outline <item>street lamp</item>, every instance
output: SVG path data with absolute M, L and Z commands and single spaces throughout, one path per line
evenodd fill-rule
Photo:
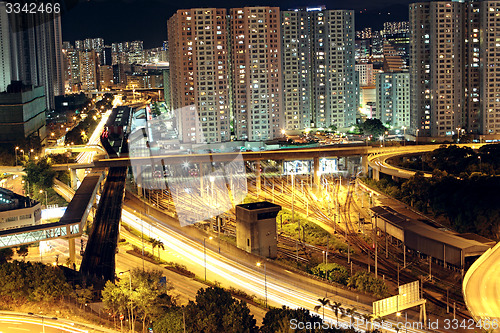
M 267 275 L 266 262 L 263 263 L 264 267 L 265 283 L 265 305 L 266 309 L 268 307 L 267 294 Z M 259 267 L 262 265 L 259 261 L 257 264 L 258 268 Z
M 418 141 L 419 129 L 416 129 L 416 145 L 418 145 Z
M 45 192 L 46 202 L 45 208 L 47 209 L 48 203 L 47 195 L 47 191 L 43 191 L 41 188 L 39 192 L 41 194 Z
M 43 319 L 42 320 L 42 332 L 45 333 L 45 329 L 44 322 L 45 317 L 40 315 L 35 314 L 31 312 L 28 312 L 28 316 L 29 315 Z M 49 319 L 56 320 L 59 318 L 53 317 L 51 318 L 47 318 Z
M 204 249 L 204 274 L 205 280 L 206 282 L 207 271 L 206 254 L 206 239 L 205 237 L 203 241 Z M 211 240 L 214 238 L 211 236 L 210 235 L 209 240 Z
M 17 166 L 17 150 L 19 150 L 19 148 L 17 145 L 15 148 L 15 166 Z
M 382 142 L 380 146 L 381 147 L 383 147 L 384 143 L 383 139 L 384 141 L 384 136 L 382 135 L 378 138 L 380 139 L 378 140 Z
M 123 275 L 123 274 L 128 272 L 129 274 L 129 283 L 130 301 L 130 323 L 132 330 L 133 333 L 134 331 L 134 329 L 132 317 L 132 295 L 131 278 L 131 271 L 130 269 L 119 273 L 119 275 Z
M 405 147 L 406 139 L 406 135 L 405 137 L 406 130 L 406 126 L 403 126 L 402 128 L 404 132 L 403 140 L 403 144 Z

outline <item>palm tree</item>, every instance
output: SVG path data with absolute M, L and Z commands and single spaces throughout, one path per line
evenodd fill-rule
M 344 310 L 341 306 L 341 303 L 339 302 L 333 301 L 335 302 L 330 303 L 330 306 L 334 313 L 336 317 L 337 323 L 338 326 L 339 311 L 340 313 L 342 318 Z
M 164 249 L 165 251 L 164 244 L 161 240 L 158 240 L 160 239 L 156 240 L 156 245 L 158 249 L 158 258 L 160 261 L 160 247 L 163 251 Z
M 315 306 L 314 310 L 315 310 L 317 313 L 320 308 L 323 308 L 323 322 L 324 320 L 324 311 L 326 306 L 330 304 L 330 300 L 324 297 L 325 298 L 318 299 L 318 300 L 320 303 L 320 305 Z
M 363 319 L 365 322 L 365 326 L 368 331 L 368 323 L 372 321 L 374 317 L 372 314 L 360 314 Z
M 160 240 L 152 238 L 150 238 L 149 241 L 151 242 L 153 253 L 154 255 L 154 248 L 157 247 L 158 247 L 158 259 L 160 259 L 160 248 L 164 250 L 164 243 Z
M 378 329 L 380 327 L 382 327 L 383 321 L 383 319 L 379 316 L 377 316 L 373 315 L 372 317 L 372 321 L 378 324 L 376 326 L 375 328 Z
M 146 240 L 150 243 L 151 243 L 152 249 L 153 255 L 154 253 L 154 249 L 157 245 L 156 244 L 156 239 L 155 239 L 151 237 Z
M 352 327 L 352 320 L 357 313 L 357 310 L 354 306 L 353 308 L 346 309 L 346 315 L 350 317 L 350 327 Z

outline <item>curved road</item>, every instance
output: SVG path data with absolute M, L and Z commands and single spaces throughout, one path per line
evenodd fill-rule
M 477 321 L 485 321 L 485 325 L 489 322 L 493 323 L 496 322 L 500 326 L 500 285 L 499 281 L 500 271 L 500 242 L 494 247 L 486 252 L 470 267 L 465 276 L 463 286 L 464 299 L 469 310 Z M 500 328 L 498 328 L 493 332 L 500 332 Z
M 495 247 L 487 251 L 478 259 L 474 263 L 469 269 L 464 277 L 463 288 L 464 299 L 468 309 L 478 323 L 481 319 L 482 327 L 487 330 L 494 329 L 493 332 L 500 332 L 500 242 Z M 425 146 L 415 146 L 410 148 L 383 152 L 369 156 L 369 165 L 380 172 L 401 178 L 409 178 L 415 174 L 415 171 L 398 168 L 387 164 L 386 160 L 392 157 L 413 153 L 431 151 L 440 147 L 432 144 Z M 460 147 L 466 146 L 475 149 L 479 148 L 485 144 L 461 144 Z M 431 173 L 424 173 L 424 177 L 432 177 Z
M 401 178 L 409 178 L 413 176 L 416 171 L 401 168 L 393 166 L 387 163 L 387 159 L 398 156 L 432 151 L 441 147 L 441 145 L 419 145 L 415 146 L 410 146 L 391 148 L 383 148 L 368 156 L 368 165 L 373 169 L 385 174 Z M 458 144 L 459 147 L 468 147 L 475 149 L 482 147 L 485 143 L 476 143 L 474 144 Z M 433 173 L 424 173 L 424 177 L 431 177 Z

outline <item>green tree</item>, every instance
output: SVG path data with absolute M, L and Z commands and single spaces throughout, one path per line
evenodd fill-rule
M 183 332 L 183 317 L 182 308 L 175 307 L 171 309 L 162 316 L 158 320 L 154 321 L 153 328 L 154 332 L 171 333 L 176 333 Z
M 165 310 L 176 304 L 168 293 L 172 288 L 170 284 L 161 282 L 161 271 L 144 271 L 136 269 L 130 272 L 131 276 L 131 281 L 127 278 L 122 278 L 115 284 L 108 281 L 105 286 L 102 292 L 102 300 L 106 309 L 116 314 L 121 314 L 128 313 L 129 320 L 134 326 L 137 319 L 140 318 L 144 331 L 147 321 L 161 317 L 164 314 Z
M 39 162 L 30 161 L 25 165 L 24 170 L 26 174 L 23 178 L 25 181 L 25 185 L 27 191 L 29 185 L 29 193 L 36 193 L 40 189 L 47 190 L 53 186 L 56 173 L 55 171 L 51 170 L 51 166 L 46 156 L 41 159 L 37 161 Z
M 14 253 L 12 249 L 10 248 L 3 248 L 5 249 L 0 249 L 0 263 L 4 263 L 10 260 L 11 260 L 12 257 Z
M 349 317 L 350 323 L 350 327 L 352 327 L 352 322 L 354 318 L 357 314 L 357 310 L 354 306 L 353 308 L 347 308 L 345 311 L 346 315 Z
M 330 306 L 336 317 L 337 325 L 338 323 L 339 317 L 339 313 L 340 314 L 342 318 L 344 310 L 341 306 L 341 303 L 339 302 L 334 301 L 330 303 Z
M 320 305 L 315 306 L 314 310 L 317 312 L 318 312 L 321 307 L 323 311 L 322 318 L 323 322 L 324 320 L 324 313 L 325 307 L 329 305 L 330 304 L 330 300 L 324 297 L 325 298 L 322 298 L 318 299 L 318 302 L 320 302 Z
M 335 263 L 321 263 L 314 267 L 310 270 L 312 274 L 325 278 L 331 281 L 339 283 L 347 286 L 348 273 L 347 269 L 343 266 Z
M 375 140 L 378 140 L 379 136 L 383 135 L 387 129 L 379 119 L 374 118 L 372 119 L 368 119 L 363 123 L 362 123 L 360 127 L 364 135 L 372 135 Z
M 157 239 L 150 238 L 149 242 L 150 240 L 152 247 L 152 251 L 154 255 L 154 248 L 157 247 L 158 249 L 158 259 L 160 259 L 160 249 L 164 250 L 164 244 L 161 240 Z
M 402 200 L 406 202 L 412 206 L 425 212 L 429 201 L 429 193 L 430 185 L 429 181 L 425 178 L 422 172 L 418 171 L 409 179 L 401 185 L 401 192 Z
M 58 267 L 54 267 L 38 263 L 24 262 L 16 260 L 10 263 L 4 263 L 0 265 L 0 281 L 3 281 L 0 285 L 0 296 L 12 300 L 25 299 L 33 301 L 41 301 L 52 302 L 67 296 L 71 295 L 71 287 L 67 282 L 62 270 Z
M 133 305 L 130 301 L 130 292 L 128 291 L 129 287 L 128 284 L 125 284 L 125 279 L 121 279 L 116 285 L 112 281 L 107 281 L 104 288 L 102 292 L 102 300 L 105 309 L 114 315 L 128 314 L 129 320 L 131 319 L 131 313 L 130 311 Z
M 84 286 L 77 285 L 75 286 L 74 295 L 74 296 L 79 304 L 81 308 L 91 301 L 92 301 L 93 297 L 93 294 L 94 290 L 92 285 L 88 287 L 84 284 L 82 285 Z
M 18 255 L 23 257 L 23 261 L 25 261 L 26 257 L 28 254 L 28 245 L 21 245 L 16 251 Z
M 291 309 L 283 305 L 282 308 L 274 308 L 268 311 L 265 316 L 263 320 L 263 324 L 259 330 L 263 333 L 290 332 L 290 320 L 295 319 L 299 322 L 310 322 L 313 326 L 315 322 L 316 323 L 323 323 L 320 317 L 316 315 L 311 314 L 309 310 L 301 308 L 297 309 Z M 304 329 L 302 330 L 298 329 L 294 332 L 309 333 L 315 332 L 314 328 L 313 330 Z
M 374 275 L 365 271 L 357 271 L 353 276 L 349 277 L 348 282 L 348 286 L 356 289 L 360 291 L 369 292 L 377 296 L 384 297 L 388 294 L 388 290 L 387 286 L 383 280 L 375 277 Z
M 368 332 L 369 329 L 369 327 L 368 323 L 371 323 L 374 317 L 372 314 L 366 314 L 360 313 L 360 318 L 364 320 L 365 326 Z
M 190 301 L 185 308 L 186 328 L 187 332 L 192 332 L 196 333 L 201 332 L 207 333 L 226 332 L 230 332 L 234 333 L 241 332 L 258 332 L 255 320 L 251 314 L 245 302 L 233 299 L 230 293 L 219 287 L 211 287 L 204 289 L 200 289 L 197 294 L 196 298 L 196 302 Z

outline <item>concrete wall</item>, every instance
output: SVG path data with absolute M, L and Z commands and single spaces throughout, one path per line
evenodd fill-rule
M 236 205 L 236 229 L 237 247 L 247 252 L 271 258 L 276 258 L 277 254 L 276 216 L 281 209 L 280 206 L 271 204 L 266 202 L 258 203 L 246 205 Z M 270 207 L 254 208 L 250 205 L 266 204 Z

